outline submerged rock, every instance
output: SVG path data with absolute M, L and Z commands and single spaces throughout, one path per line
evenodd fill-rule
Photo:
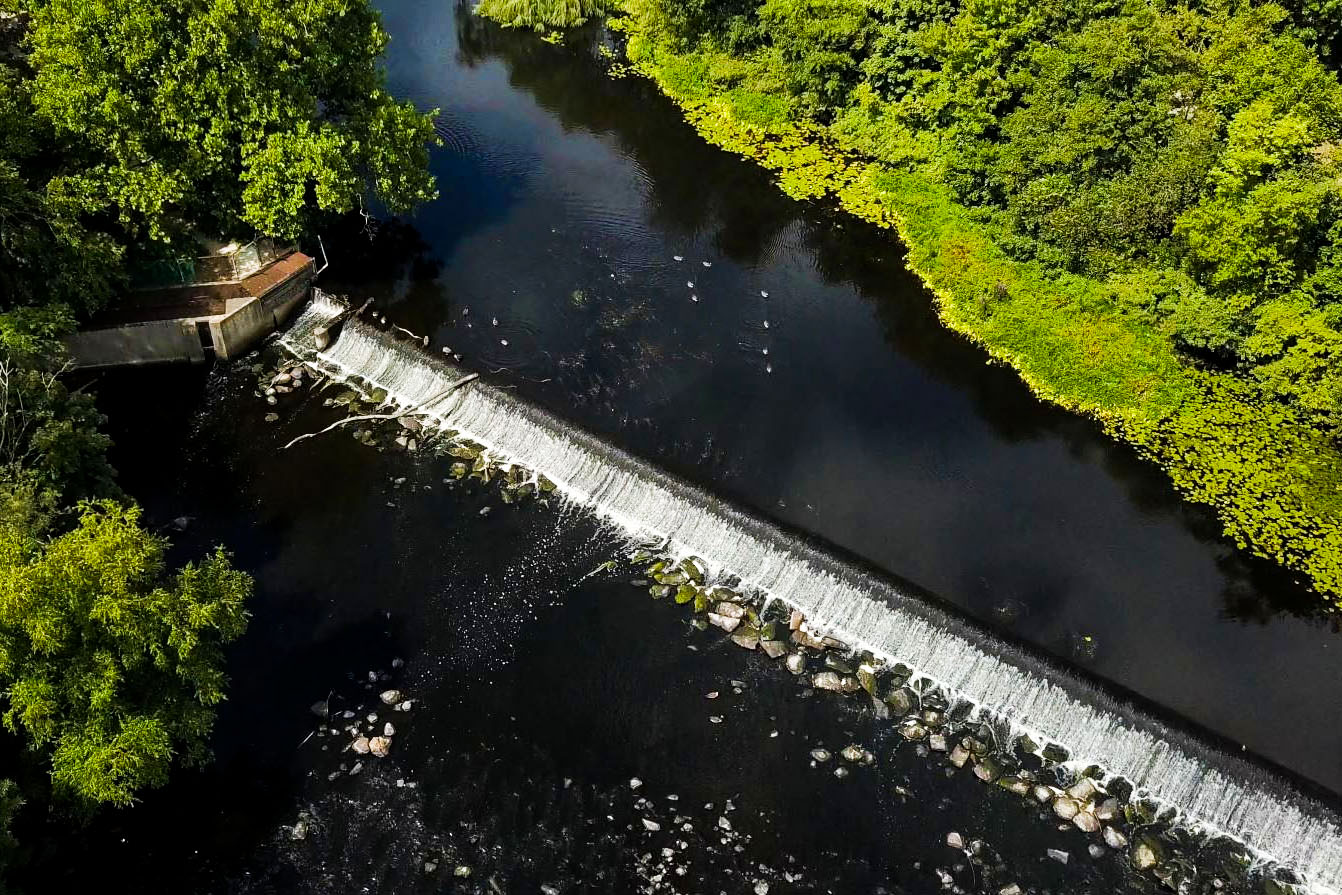
M 810 755 L 816 761 L 822 763 L 827 761 L 831 758 L 831 754 L 827 749 L 821 748 L 818 748 L 811 750 Z
M 788 670 L 795 675 L 801 675 L 806 669 L 806 660 L 803 654 L 794 652 L 789 654 L 785 661 Z
M 857 762 L 863 759 L 865 752 L 862 747 L 855 744 L 850 744 L 841 751 L 841 756 L 846 760 L 852 762 Z
M 380 736 L 371 738 L 368 742 L 369 752 L 375 756 L 380 758 L 385 757 L 389 754 L 391 747 L 391 740 L 389 737 Z
M 379 694 L 380 700 L 387 705 L 394 705 L 403 701 L 403 695 L 400 690 L 390 689 Z
M 759 647 L 768 655 L 770 659 L 777 659 L 784 655 L 787 651 L 787 646 L 785 642 L 777 640 L 762 640 Z
M 1111 826 L 1106 826 L 1103 831 L 1102 835 L 1105 842 L 1112 849 L 1119 850 L 1125 847 L 1128 842 L 1127 838 L 1122 832 Z
M 370 740 L 366 737 L 360 736 L 351 742 L 351 747 L 353 751 L 359 754 L 367 754 L 370 750 Z

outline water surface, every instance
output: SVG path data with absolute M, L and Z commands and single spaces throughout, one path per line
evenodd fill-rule
M 443 197 L 405 224 L 338 238 L 325 286 L 381 300 L 397 321 L 461 355 L 464 362 L 638 453 L 898 574 L 1058 655 L 1069 658 L 1336 790 L 1342 787 L 1342 730 L 1333 711 L 1342 664 L 1333 626 L 1314 614 L 1315 599 L 1287 574 L 1232 549 L 1208 512 L 1180 503 L 1163 474 L 1104 437 L 1092 423 L 1037 403 L 1010 370 L 987 364 L 982 353 L 938 325 L 894 238 L 818 204 L 789 201 L 757 167 L 706 145 L 650 85 L 636 78 L 610 80 L 589 48 L 555 47 L 529 34 L 506 33 L 445 4 L 382 3 L 393 42 L 388 61 L 394 91 L 438 110 L 444 145 L 432 154 Z

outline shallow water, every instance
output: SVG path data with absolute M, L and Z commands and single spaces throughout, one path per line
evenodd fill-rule
M 445 146 L 433 153 L 444 199 L 376 237 L 338 235 L 325 286 L 392 305 L 398 322 L 461 354 L 464 362 L 642 455 L 810 533 L 815 533 L 1065 658 L 1119 682 L 1334 790 L 1342 789 L 1342 729 L 1333 710 L 1342 661 L 1334 626 L 1314 616 L 1315 598 L 1278 569 L 1246 557 L 1219 538 L 1211 514 L 1180 503 L 1164 477 L 1086 422 L 1036 402 L 1011 371 L 985 364 L 982 353 L 940 327 L 892 237 L 813 204 L 788 201 L 756 167 L 705 145 L 650 85 L 637 79 L 610 80 L 587 49 L 554 47 L 529 34 L 509 34 L 443 5 L 385 2 L 393 89 L 427 107 L 438 107 Z

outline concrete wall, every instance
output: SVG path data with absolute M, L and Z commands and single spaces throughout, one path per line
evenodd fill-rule
M 260 301 L 254 298 L 230 301 L 230 305 L 237 305 L 222 315 L 210 319 L 210 328 L 216 356 L 221 359 L 230 359 L 243 355 L 257 342 L 273 331 L 273 317 L 265 312 Z
M 279 328 L 302 302 L 308 297 L 312 283 L 315 278 L 315 264 L 310 263 L 304 273 L 281 285 L 262 297 L 263 307 L 272 315 L 274 327 Z
M 186 361 L 203 363 L 207 354 L 197 330 L 197 324 L 206 325 L 215 356 L 221 359 L 232 359 L 246 354 L 268 335 L 280 327 L 308 295 L 315 275 L 315 262 L 306 256 L 296 253 L 245 281 L 230 297 L 220 296 L 211 309 L 224 306 L 223 313 L 155 321 L 135 322 L 77 333 L 67 341 L 74 366 L 84 368 Z
M 193 320 L 174 319 L 121 325 L 113 328 L 77 332 L 66 340 L 70 355 L 76 365 L 83 368 L 175 362 L 204 362 L 205 354 Z

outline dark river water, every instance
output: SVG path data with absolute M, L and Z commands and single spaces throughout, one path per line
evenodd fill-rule
M 101 389 L 125 485 L 159 525 L 184 514 L 196 517 L 176 542 L 183 559 L 223 541 L 259 581 L 252 628 L 232 654 L 233 692 L 220 717 L 214 766 L 180 774 L 170 788 L 39 851 L 44 883 L 109 886 L 100 868 L 115 863 L 128 891 L 329 892 L 748 891 L 940 892 L 945 871 L 966 891 L 995 891 L 1014 878 L 1033 892 L 1142 891 L 1147 885 L 1115 861 L 1089 860 L 1081 834 L 1054 832 L 1005 792 L 930 768 L 870 716 L 799 689 L 788 674 L 685 624 L 683 612 L 639 597 L 619 573 L 587 574 L 620 552 L 619 542 L 577 511 L 531 506 L 478 515 L 497 499 L 488 487 L 445 487 L 442 460 L 380 453 L 334 434 L 287 452 L 280 445 L 335 418 L 313 397 L 269 425 L 244 369 L 108 376 Z M 433 167 L 443 196 L 409 221 L 327 234 L 326 289 L 376 301 L 398 323 L 461 355 L 462 362 L 639 455 L 867 560 L 1335 791 L 1342 790 L 1341 656 L 1335 628 L 1291 577 L 1232 550 L 1207 512 L 1181 505 L 1161 474 L 1078 418 L 1038 404 L 1014 376 L 938 325 L 893 236 L 780 194 L 761 170 L 704 144 L 647 82 L 607 78 L 593 52 L 499 31 L 444 3 L 384 0 L 392 90 L 441 113 Z M 396 723 L 396 752 L 354 777 L 327 778 L 349 756 L 315 737 L 309 705 L 334 692 L 331 702 Z M 871 747 L 880 760 L 842 780 L 811 764 L 811 748 Z M 383 670 L 421 705 L 402 715 L 377 705 L 366 674 Z M 949 831 L 983 839 L 1005 858 L 991 872 L 943 844 Z M 1071 851 L 1068 865 L 1046 857 L 1049 846 Z M 288 831 L 303 816 L 311 831 L 299 840 Z

